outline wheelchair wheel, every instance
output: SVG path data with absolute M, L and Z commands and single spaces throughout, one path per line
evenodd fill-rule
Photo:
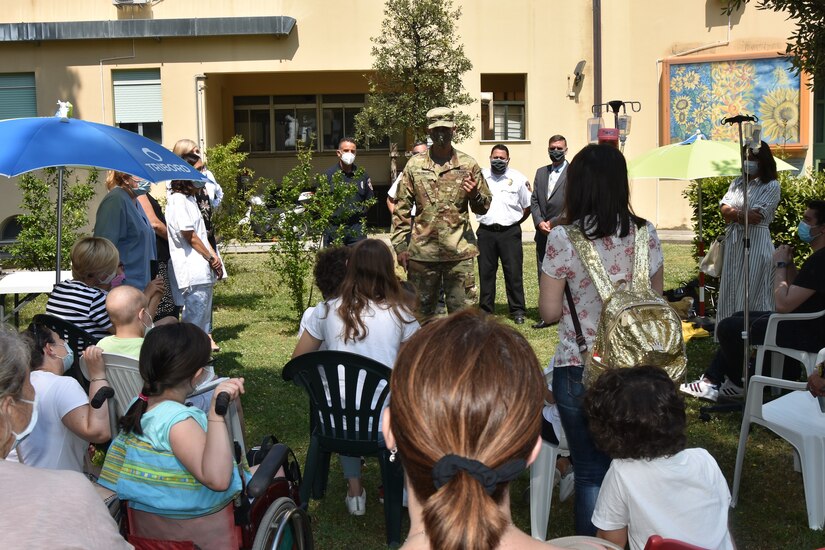
M 297 507 L 293 500 L 287 497 L 280 497 L 271 504 L 263 516 L 257 530 L 251 550 L 313 550 L 313 542 L 307 514 L 301 509 Z

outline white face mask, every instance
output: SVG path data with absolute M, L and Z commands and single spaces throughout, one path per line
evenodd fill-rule
M 144 337 L 154 328 L 154 324 L 152 319 L 150 318 L 149 324 L 148 325 L 143 322 L 143 318 L 139 316 L 139 318 L 144 327 Z M 147 313 L 146 310 L 141 310 L 141 313 Z
M 345 152 L 341 154 L 341 160 L 344 164 L 348 165 L 352 165 L 354 162 L 356 157 L 355 153 L 349 152 Z
M 37 394 L 35 394 L 35 400 L 17 399 L 17 401 L 30 404 L 32 407 L 32 414 L 29 422 L 22 432 L 18 433 L 11 429 L 11 433 L 15 436 L 15 440 L 12 446 L 11 450 L 14 450 L 21 441 L 31 434 L 37 422 L 38 417 Z
M 118 270 L 116 269 L 113 273 L 103 279 L 98 279 L 99 283 L 103 285 L 106 285 L 111 283 L 115 278 L 118 274 Z

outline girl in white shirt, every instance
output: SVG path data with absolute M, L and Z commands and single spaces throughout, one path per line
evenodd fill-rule
M 392 254 L 385 243 L 376 239 L 366 239 L 357 243 L 353 248 L 347 264 L 347 272 L 338 297 L 316 306 L 294 351 L 293 357 L 317 350 L 324 344 L 325 349 L 351 352 L 373 359 L 391 368 L 402 343 L 409 339 L 419 326 L 405 300 L 406 296 L 395 274 Z M 347 507 L 352 515 L 364 515 L 365 509 L 366 493 L 361 484 L 360 458 L 340 456 L 340 461 L 348 482 Z

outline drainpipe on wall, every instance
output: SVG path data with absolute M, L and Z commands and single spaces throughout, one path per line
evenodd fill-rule
M 101 92 L 101 109 L 102 107 L 101 123 L 106 124 L 105 113 L 105 89 L 104 84 L 103 63 L 106 62 L 118 60 L 133 59 L 136 57 L 135 50 L 135 41 L 132 40 L 132 55 L 103 58 L 99 59 L 100 88 Z M 114 125 L 114 118 L 112 122 Z
M 205 80 L 208 78 L 203 74 L 194 75 L 195 93 L 196 125 L 196 142 L 199 148 L 202 153 L 206 150 L 205 145 L 205 125 L 203 103 L 203 91 L 206 87 Z
M 602 104 L 602 65 L 601 36 L 601 0 L 593 0 L 593 61 L 594 67 L 593 71 L 594 83 L 594 91 L 593 104 L 598 105 Z M 599 106 L 598 112 L 593 114 L 597 117 L 601 115 L 601 109 Z

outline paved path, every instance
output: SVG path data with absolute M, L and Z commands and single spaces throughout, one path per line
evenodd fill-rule
M 671 229 L 658 230 L 658 234 L 661 240 L 665 242 L 680 243 L 690 243 L 694 236 L 693 230 Z M 267 252 L 274 244 L 270 242 L 263 242 L 261 243 L 249 243 L 238 245 L 229 245 L 221 248 L 221 252 L 236 253 L 258 253 Z M 532 242 L 534 239 L 534 232 L 522 232 L 522 238 L 523 242 Z M 378 234 L 373 234 L 372 237 L 381 239 L 389 243 L 389 233 L 380 233 Z

